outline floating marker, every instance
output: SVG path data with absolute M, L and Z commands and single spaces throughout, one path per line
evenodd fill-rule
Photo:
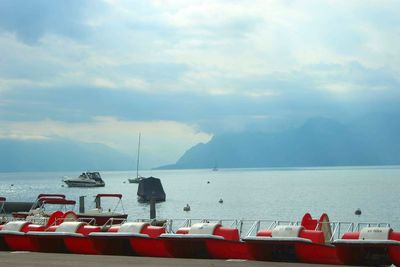
M 356 215 L 358 216 L 362 214 L 361 209 L 358 208 L 355 212 L 355 216 Z

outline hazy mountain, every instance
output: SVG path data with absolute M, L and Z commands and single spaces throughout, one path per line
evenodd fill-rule
M 111 148 L 104 145 L 92 143 L 81 143 L 63 139 L 41 140 L 34 141 L 30 140 L 18 140 L 0 139 L 0 171 L 4 172 L 9 171 L 75 171 L 98 170 L 124 170 L 131 169 L 134 164 L 132 159 L 125 155 Z
M 395 116 L 371 115 L 347 124 L 340 123 L 334 120 L 322 118 L 317 118 L 309 120 L 300 127 L 276 133 L 252 133 L 246 132 L 242 133 L 218 135 L 213 137 L 207 144 L 199 144 L 191 148 L 173 165 L 159 167 L 163 169 L 182 168 L 211 168 L 216 165 L 221 168 L 262 167 L 300 167 L 325 166 L 384 165 L 400 164 L 400 143 L 397 139 L 400 135 L 400 124 Z

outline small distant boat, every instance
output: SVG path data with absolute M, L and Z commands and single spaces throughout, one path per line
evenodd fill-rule
M 141 177 L 132 178 L 128 178 L 129 183 L 138 183 L 142 180 L 146 178 L 144 177 L 139 176 Z
M 76 178 L 64 177 L 63 182 L 67 184 L 68 187 L 104 187 L 105 183 L 101 177 L 99 172 L 84 172 Z
M 212 167 L 212 171 L 218 171 L 218 168 L 217 163 L 215 163 L 213 169 Z

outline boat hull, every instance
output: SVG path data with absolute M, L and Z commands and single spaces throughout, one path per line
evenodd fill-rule
M 392 264 L 392 262 L 389 256 L 388 246 L 384 244 L 336 244 L 338 255 L 344 264 L 351 265 L 374 266 L 388 266 Z
M 172 257 L 172 256 L 169 252 L 163 240 L 157 238 L 141 237 L 131 237 L 130 239 L 129 237 L 129 242 L 132 249 L 136 254 L 140 256 L 151 257 Z
M 8 250 L 17 251 L 36 251 L 34 245 L 31 240 L 25 233 L 17 232 L 15 233 L 8 233 L 3 236 L 5 244 Z
M 170 236 L 162 238 L 165 244 L 165 247 L 169 254 L 178 258 L 191 258 L 208 259 L 212 258 L 217 259 L 254 259 L 249 253 L 246 243 L 240 241 L 226 240 L 220 237 L 186 237 L 181 235 L 176 237 Z
M 179 258 L 188 258 L 207 259 L 211 258 L 208 252 L 206 242 L 207 238 L 195 238 L 197 239 L 189 238 L 166 238 L 162 241 L 164 241 L 168 253 L 174 257 Z
M 41 236 L 33 235 L 29 236 L 30 239 L 33 247 L 33 251 L 51 253 L 66 253 L 67 249 L 64 243 L 64 236 L 54 235 L 48 234 L 50 235 Z
M 68 181 L 64 181 L 65 184 L 69 187 L 86 187 L 84 188 L 89 187 L 103 187 L 106 185 L 103 183 L 99 184 L 95 183 L 86 183 L 78 182 Z
M 130 245 L 129 237 L 126 237 L 114 235 L 108 235 L 106 236 L 90 236 L 92 248 L 96 253 L 106 255 L 129 255 L 136 256 L 137 254 L 133 250 Z
M 298 241 L 281 241 L 245 240 L 248 245 L 249 252 L 255 260 L 266 261 L 291 262 L 322 264 L 343 264 L 337 255 L 336 247 L 329 245 L 315 243 Z
M 87 254 L 100 255 L 101 251 L 96 249 L 92 240 L 92 238 L 85 236 L 80 237 L 76 236 L 68 236 L 64 238 L 64 243 L 68 251 L 68 252 L 78 254 Z
M 5 251 L 9 250 L 9 248 L 4 240 L 3 236 L 0 236 L 0 251 Z
M 254 259 L 249 252 L 247 244 L 245 242 L 237 241 L 225 240 L 221 240 L 207 239 L 206 243 L 208 254 L 214 259 L 243 259 L 252 260 Z

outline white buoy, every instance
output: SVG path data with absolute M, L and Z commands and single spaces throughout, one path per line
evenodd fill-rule
M 185 204 L 187 205 L 182 209 L 185 211 L 190 211 L 190 207 L 189 204 Z

